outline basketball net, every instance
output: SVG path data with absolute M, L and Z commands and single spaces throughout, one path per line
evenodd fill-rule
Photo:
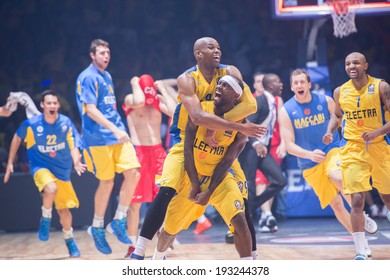
M 350 5 L 359 5 L 365 2 L 363 0 L 327 0 L 327 3 L 330 8 L 332 19 L 333 19 L 334 33 L 333 33 L 335 37 L 342 38 L 354 33 L 358 32 L 355 25 L 355 14 L 358 7 L 355 6 L 354 9 L 350 9 Z

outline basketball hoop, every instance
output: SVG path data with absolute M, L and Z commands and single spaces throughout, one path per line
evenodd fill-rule
M 334 32 L 334 36 L 340 38 L 345 37 L 353 33 L 356 33 L 357 31 L 355 24 L 355 14 L 357 9 L 360 4 L 364 3 L 364 0 L 328 0 L 326 1 L 330 9 L 331 15 L 333 20 Z M 354 5 L 353 9 L 351 9 L 351 5 Z

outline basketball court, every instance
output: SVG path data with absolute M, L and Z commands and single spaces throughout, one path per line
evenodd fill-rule
M 351 236 L 344 229 L 333 217 L 289 218 L 278 223 L 279 229 L 276 233 L 257 233 L 257 242 L 260 260 L 352 260 L 355 254 L 355 250 Z M 318 59 L 319 49 L 317 45 L 317 35 L 319 30 L 327 21 L 331 20 L 334 28 L 334 36 L 342 38 L 359 31 L 355 24 L 356 17 L 390 14 L 390 2 L 375 0 L 284 0 L 273 0 L 273 11 L 275 20 L 292 19 L 307 19 L 306 29 L 307 39 L 305 62 L 310 62 Z M 26 231 L 14 232 L 0 231 L 0 260 L 57 260 L 70 259 L 60 230 L 52 230 L 49 242 L 40 242 L 35 231 Z M 179 234 L 174 249 L 168 253 L 168 260 L 202 260 L 206 259 L 225 260 L 239 258 L 234 245 L 225 243 L 225 235 L 227 228 L 223 223 L 217 223 L 202 235 L 196 235 L 192 233 L 193 227 Z M 92 239 L 87 233 L 86 228 L 75 229 L 74 235 L 81 253 L 81 259 L 90 260 L 123 260 L 128 246 L 122 244 L 111 235 L 107 233 L 107 239 L 113 250 L 111 255 L 103 255 L 96 250 Z M 390 260 L 390 222 L 385 219 L 376 219 L 379 228 L 378 232 L 372 235 L 366 234 L 373 254 L 371 260 Z M 155 242 L 148 249 L 146 257 L 150 258 L 153 253 Z
M 278 223 L 279 229 L 276 233 L 257 233 L 257 243 L 260 260 L 351 260 L 355 255 L 355 251 L 352 238 L 337 221 L 335 218 L 312 218 L 286 219 Z M 190 229 L 179 234 L 173 250 L 168 252 L 168 260 L 229 260 L 240 259 L 233 244 L 225 244 L 226 225 L 218 223 L 200 235 L 193 235 L 194 224 Z M 62 232 L 54 230 L 50 234 L 50 239 L 46 242 L 39 241 L 36 232 L 0 233 L 0 260 L 61 260 L 70 259 L 63 239 Z M 86 229 L 79 229 L 74 232 L 75 239 L 81 252 L 81 259 L 92 260 L 123 260 L 128 247 L 122 244 L 111 235 L 107 233 L 107 239 L 113 250 L 113 254 L 107 255 L 99 253 L 96 249 L 92 239 L 87 233 Z M 390 260 L 390 223 L 385 219 L 376 219 L 379 228 L 377 234 L 366 234 L 372 251 L 372 260 Z M 155 242 L 147 250 L 146 259 L 150 259 L 153 253 Z

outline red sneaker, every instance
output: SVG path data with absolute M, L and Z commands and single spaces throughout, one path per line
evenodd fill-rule
M 200 223 L 198 222 L 194 231 L 192 232 L 195 234 L 201 234 L 205 231 L 212 227 L 212 223 L 206 218 L 206 220 L 202 223 Z
M 134 252 L 135 248 L 133 245 L 130 245 L 128 249 L 128 251 L 124 257 L 125 258 L 130 258 L 131 254 Z

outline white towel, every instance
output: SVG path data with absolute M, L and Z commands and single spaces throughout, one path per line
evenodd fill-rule
M 37 108 L 35 104 L 31 98 L 27 93 L 20 91 L 18 92 L 10 92 L 10 94 L 9 101 L 18 103 L 25 107 L 26 111 L 27 118 L 31 118 L 40 114 L 42 113 L 37 109 Z

